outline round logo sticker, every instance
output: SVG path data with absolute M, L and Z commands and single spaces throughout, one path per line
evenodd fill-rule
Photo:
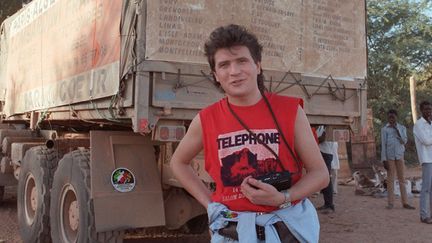
M 135 186 L 135 177 L 131 171 L 125 168 L 117 168 L 112 172 L 111 181 L 112 184 L 115 189 L 120 192 L 128 192 L 132 191 Z

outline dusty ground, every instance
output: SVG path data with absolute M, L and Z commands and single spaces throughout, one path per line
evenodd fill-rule
M 418 206 L 420 200 L 416 197 L 410 199 L 412 203 L 417 209 L 413 210 L 402 209 L 400 201 L 395 201 L 395 208 L 391 210 L 385 209 L 386 203 L 386 198 L 375 198 L 367 196 L 362 196 L 354 195 L 354 186 L 339 186 L 339 192 L 335 197 L 336 213 L 327 215 L 319 215 L 321 223 L 321 242 L 325 243 L 352 242 L 426 242 L 432 242 L 432 225 L 420 224 Z M 4 202 L 0 207 L 0 243 L 5 242 L 9 243 L 22 242 L 19 240 L 16 211 L 16 198 L 13 192 L 16 188 L 8 188 Z M 420 168 L 408 169 L 407 176 L 420 176 Z M 322 194 L 311 198 L 316 206 L 322 205 Z M 174 242 L 187 242 L 190 240 L 178 240 Z M 132 242 L 142 242 L 137 239 Z M 193 242 L 199 242 L 194 239 Z
M 416 210 L 408 210 L 401 207 L 400 201 L 395 203 L 395 208 L 391 210 L 385 208 L 387 203 L 386 198 L 375 198 L 367 196 L 355 196 L 353 186 L 339 186 L 339 193 L 335 198 L 336 212 L 333 214 L 325 215 L 319 214 L 321 225 L 321 242 L 325 243 L 344 242 L 432 242 L 432 225 L 428 225 L 420 223 L 419 216 L 419 198 L 411 198 L 412 203 L 416 208 Z M 322 205 L 322 196 L 313 199 L 314 204 L 318 206 Z
M 339 192 L 334 198 L 337 211 L 333 214 L 325 215 L 319 214 L 321 225 L 321 242 L 325 243 L 344 242 L 432 242 L 432 225 L 428 225 L 420 223 L 419 214 L 419 201 L 418 194 L 409 199 L 412 205 L 416 206 L 416 210 L 411 210 L 403 209 L 400 202 L 400 198 L 396 197 L 394 209 L 389 210 L 384 207 L 387 205 L 387 198 L 376 198 L 368 196 L 362 196 L 354 195 L 354 186 L 339 186 Z M 407 171 L 406 176 L 421 176 L 420 168 L 412 168 Z M 311 199 L 317 207 L 323 203 L 322 194 Z
M 21 242 L 18 232 L 17 216 L 16 197 L 16 187 L 6 187 L 4 199 L 0 204 L 0 243 L 16 243 Z

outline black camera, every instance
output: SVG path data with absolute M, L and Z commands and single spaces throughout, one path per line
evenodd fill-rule
M 274 172 L 255 178 L 256 179 L 265 183 L 269 184 L 273 186 L 279 191 L 285 190 L 290 188 L 291 186 L 291 173 L 288 171 L 284 171 L 282 172 Z

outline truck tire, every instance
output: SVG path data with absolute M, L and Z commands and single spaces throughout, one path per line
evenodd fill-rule
M 60 243 L 75 242 L 92 243 L 97 242 L 110 243 L 123 243 L 124 231 L 116 231 L 96 233 L 94 223 L 94 217 L 93 204 L 90 195 L 91 186 L 90 183 L 90 168 L 89 166 L 90 154 L 88 150 L 76 150 L 65 155 L 60 161 L 54 176 L 53 186 L 51 194 L 51 208 L 50 212 L 51 220 L 51 235 L 53 242 Z
M 203 215 L 200 215 L 195 217 L 191 219 L 184 225 L 183 229 L 185 233 L 190 234 L 199 234 L 204 233 L 204 231 L 208 230 L 208 218 L 207 214 Z
M 23 242 L 37 242 L 44 243 L 51 242 L 49 222 L 50 192 L 54 172 L 58 161 L 56 150 L 49 149 L 44 146 L 38 146 L 32 148 L 27 151 L 24 157 L 18 182 L 18 193 L 17 197 L 18 217 L 19 230 Z
M 4 196 L 5 189 L 4 186 L 0 186 L 0 205 L 2 203 Z

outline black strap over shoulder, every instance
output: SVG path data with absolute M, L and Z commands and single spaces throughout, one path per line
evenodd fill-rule
M 282 132 L 278 122 L 269 102 L 266 96 L 262 93 L 261 94 L 262 96 L 270 113 L 278 131 L 284 143 L 290 152 L 290 153 L 292 157 L 296 162 L 297 167 L 297 171 L 293 174 L 296 174 L 301 173 L 301 169 L 300 162 L 297 157 L 294 153 L 292 149 L 289 145 L 283 133 Z M 276 159 L 281 165 L 284 170 L 289 171 L 287 168 L 285 168 L 278 155 L 263 141 L 253 132 L 248 127 L 233 110 L 227 98 L 227 105 L 229 109 L 232 114 L 241 125 L 248 131 L 250 135 L 257 139 L 258 143 L 262 145 L 275 156 Z

